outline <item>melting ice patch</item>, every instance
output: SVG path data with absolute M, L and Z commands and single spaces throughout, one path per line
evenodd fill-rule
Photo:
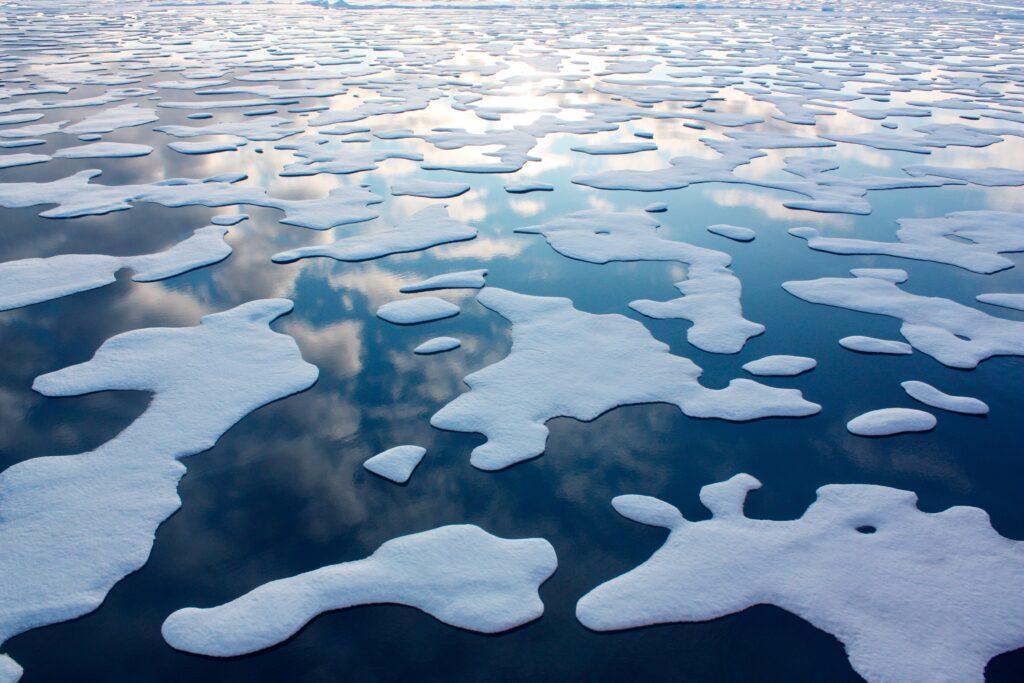
M 608 631 L 662 623 L 707 621 L 760 604 L 773 604 L 797 615 L 842 641 L 854 670 L 870 681 L 981 681 L 989 658 L 1024 645 L 1024 548 L 994 531 L 984 510 L 960 505 L 935 514 L 919 511 L 913 492 L 872 485 L 831 485 L 818 488 L 816 500 L 798 520 L 779 521 L 747 518 L 742 511 L 746 495 L 761 484 L 748 474 L 739 474 L 727 481 L 702 487 L 699 499 L 714 515 L 708 521 L 690 522 L 673 506 L 655 498 L 637 495 L 620 496 L 611 501 L 618 512 L 631 520 L 670 529 L 665 544 L 640 566 L 595 588 L 577 603 L 576 616 L 589 629 Z
M 76 455 L 39 457 L 17 463 L 0 474 L 0 576 L 0 643 L 29 629 L 74 618 L 97 608 L 115 583 L 147 562 L 157 527 L 181 505 L 176 488 L 186 469 L 178 460 L 211 448 L 220 436 L 243 417 L 263 405 L 310 387 L 317 378 L 317 368 L 303 361 L 293 338 L 271 331 L 268 324 L 293 308 L 289 300 L 272 299 L 249 302 L 230 310 L 205 316 L 198 326 L 183 328 L 151 328 L 127 332 L 108 339 L 89 361 L 38 377 L 32 387 L 46 396 L 74 396 L 102 390 L 152 391 L 153 397 L 145 412 L 122 432 L 93 451 Z
M 400 291 L 404 293 L 410 293 L 433 290 L 462 288 L 467 289 L 479 289 L 484 286 L 487 269 L 475 269 L 477 270 L 462 271 L 447 273 L 431 277 L 416 283 L 401 287 Z
M 548 433 L 545 423 L 553 417 L 566 416 L 588 421 L 617 406 L 645 403 L 671 403 L 691 417 L 714 417 L 738 421 L 774 416 L 801 417 L 817 413 L 821 407 L 804 399 L 798 390 L 769 387 L 747 379 L 733 379 L 724 390 L 707 389 L 699 384 L 700 368 L 686 358 L 669 353 L 668 346 L 652 337 L 641 323 L 618 314 L 596 315 L 577 310 L 567 298 L 530 296 L 486 286 L 477 297 L 480 302 L 512 322 L 512 350 L 506 358 L 464 378 L 470 390 L 449 403 L 430 419 L 433 426 L 454 431 L 482 433 L 488 441 L 472 451 L 471 464 L 485 470 L 501 469 L 543 453 Z
M 908 355 L 912 353 L 912 347 L 904 342 L 881 339 L 859 335 L 853 335 L 839 339 L 839 344 L 845 348 L 862 353 L 904 355 Z
M 806 357 L 789 355 L 771 355 L 743 364 L 743 369 L 752 374 L 762 376 L 793 376 L 801 374 L 815 368 L 817 364 L 815 359 Z
M 393 301 L 380 306 L 377 310 L 377 316 L 393 324 L 409 325 L 429 322 L 455 316 L 461 311 L 458 306 L 446 300 L 431 296 L 410 299 L 405 299 Z
M 431 338 L 414 348 L 414 353 L 422 355 L 430 355 L 449 351 L 460 347 L 461 343 L 459 339 L 446 336 Z
M 928 431 L 935 427 L 937 422 L 935 417 L 929 413 L 917 409 L 899 408 L 886 408 L 870 411 L 854 418 L 847 423 L 847 428 L 851 433 L 861 436 L 875 437 L 896 435 L 903 433 Z
M 403 484 L 407 482 L 415 469 L 421 461 L 426 452 L 425 448 L 414 445 L 400 445 L 382 452 L 368 459 L 363 463 L 363 467 L 371 472 L 398 484 Z
M 286 640 L 320 613 L 359 605 L 393 603 L 415 607 L 452 626 L 485 633 L 503 632 L 539 618 L 544 610 L 537 589 L 557 569 L 556 553 L 548 541 L 538 538 L 512 540 L 497 537 L 474 525 L 452 525 L 388 540 L 366 559 L 324 567 L 304 574 L 267 583 L 224 605 L 207 609 L 185 608 L 172 613 L 162 625 L 163 638 L 173 647 L 192 653 L 221 657 L 237 656 L 264 649 Z
M 927 383 L 915 380 L 901 382 L 901 385 L 909 396 L 927 405 L 949 411 L 974 415 L 983 415 L 989 413 L 989 407 L 981 400 L 971 397 L 949 395 Z

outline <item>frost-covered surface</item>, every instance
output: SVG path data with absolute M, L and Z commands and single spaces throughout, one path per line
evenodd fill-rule
M 928 431 L 936 426 L 937 420 L 933 415 L 922 410 L 903 408 L 886 408 L 870 411 L 854 418 L 847 423 L 847 429 L 853 434 L 872 437 L 889 436 L 903 433 Z
M 431 424 L 442 429 L 483 433 L 488 442 L 472 450 L 472 465 L 494 471 L 542 454 L 549 431 L 544 423 L 556 416 L 569 416 L 589 421 L 619 405 L 660 402 L 674 404 L 688 416 L 739 421 L 774 416 L 800 417 L 817 413 L 821 407 L 804 399 L 798 390 L 772 388 L 747 379 L 733 379 L 725 389 L 707 389 L 697 381 L 702 371 L 689 359 L 671 354 L 665 344 L 654 339 L 639 322 L 617 314 L 597 315 L 579 311 L 566 298 L 529 296 L 488 286 L 478 295 L 478 301 L 512 322 L 513 349 L 506 358 L 464 378 L 470 389 L 431 417 Z
M 816 500 L 799 519 L 782 521 L 748 518 L 742 509 L 748 492 L 761 486 L 756 478 L 742 473 L 728 480 L 701 488 L 700 500 L 714 515 L 708 521 L 690 522 L 671 504 L 643 495 L 622 495 L 612 500 L 615 509 L 630 520 L 670 529 L 665 544 L 640 566 L 593 589 L 578 602 L 575 614 L 586 627 L 603 632 L 661 623 L 712 620 L 765 602 L 792 612 L 842 641 L 853 668 L 869 681 L 981 681 L 989 658 L 1024 645 L 1024 605 L 1016 597 L 1024 587 L 1024 550 L 1019 543 L 998 535 L 981 509 L 959 505 L 934 514 L 919 511 L 914 492 L 860 483 L 819 487 Z
M 130 331 L 107 340 L 87 362 L 39 376 L 32 387 L 45 396 L 75 396 L 102 390 L 153 391 L 153 400 L 142 415 L 110 441 L 87 453 L 35 458 L 18 463 L 0 473 L 0 572 L 0 643 L 29 629 L 71 619 L 96 609 L 116 582 L 146 563 L 157 527 L 181 505 L 176 486 L 186 470 L 179 459 L 210 449 L 224 432 L 247 414 L 261 406 L 309 387 L 317 379 L 317 368 L 303 361 L 293 338 L 271 331 L 268 323 L 293 309 L 290 300 L 275 299 L 250 302 L 227 311 L 205 316 L 197 327 L 153 328 Z
M 909 396 L 927 405 L 949 411 L 975 415 L 983 415 L 989 413 L 989 407 L 981 400 L 971 397 L 949 395 L 927 383 L 915 380 L 903 381 L 901 385 Z
M 391 323 L 405 325 L 417 324 L 447 318 L 457 315 L 460 310 L 457 305 L 438 297 L 426 296 L 412 299 L 402 299 L 389 302 L 377 308 L 377 316 Z
M 407 482 L 415 469 L 421 461 L 426 452 L 425 448 L 414 445 L 401 445 L 386 450 L 364 461 L 363 467 L 373 473 L 399 484 L 403 484 Z
M 365 604 L 396 603 L 415 607 L 452 626 L 487 633 L 499 633 L 539 618 L 545 610 L 537 589 L 557 568 L 557 559 L 552 545 L 542 538 L 508 539 L 495 536 L 474 525 L 446 526 L 389 540 L 366 559 L 327 566 L 304 574 L 267 583 L 225 605 L 204 609 L 190 607 L 173 612 L 162 625 L 163 638 L 173 647 L 193 653 L 224 657 L 255 652 L 286 640 L 320 613 Z

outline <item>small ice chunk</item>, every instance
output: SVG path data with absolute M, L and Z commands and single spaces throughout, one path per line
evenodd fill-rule
M 52 159 L 49 155 L 28 153 L 14 153 L 0 156 L 0 169 L 10 168 L 48 162 Z
M 984 293 L 976 296 L 976 300 L 983 303 L 1018 310 L 1024 310 L 1024 294 L 1020 293 Z
M 887 436 L 910 432 L 922 432 L 931 430 L 936 425 L 937 421 L 933 415 L 922 410 L 903 408 L 885 408 L 871 411 L 863 414 L 847 422 L 847 429 L 853 434 L 872 437 Z
M 426 453 L 426 448 L 414 445 L 400 445 L 382 452 L 368 459 L 363 463 L 363 467 L 371 472 L 398 484 L 406 483 Z
M 645 207 L 645 212 L 652 213 L 659 213 L 667 211 L 668 207 L 668 204 L 664 202 L 652 202 Z
M 83 159 L 94 158 L 125 158 L 145 156 L 152 152 L 153 148 L 148 145 L 112 142 L 98 142 L 94 143 L 57 149 L 52 156 L 59 158 Z
M 215 225 L 224 226 L 233 226 L 249 218 L 249 214 L 238 214 L 217 215 L 211 218 L 211 223 Z
M 192 142 L 182 141 L 176 141 L 168 143 L 168 147 L 179 153 L 191 155 L 200 155 L 216 153 L 228 151 L 236 151 L 239 147 L 238 143 L 232 142 L 204 141 L 196 141 Z
M 228 657 L 254 652 L 284 642 L 320 613 L 366 604 L 396 603 L 415 607 L 450 625 L 484 633 L 499 633 L 527 623 L 543 615 L 543 606 L 537 589 L 557 568 L 556 552 L 545 539 L 503 539 L 472 525 L 453 525 L 388 540 L 366 559 L 333 565 L 295 576 L 267 583 L 231 602 L 205 610 L 191 607 L 176 611 L 165 620 L 161 631 L 166 642 L 176 649 L 209 656 Z
M 907 343 L 894 340 L 889 340 L 857 335 L 841 338 L 838 343 L 845 348 L 861 353 L 882 354 L 905 355 L 912 353 L 912 347 Z
M 391 195 L 396 196 L 413 196 L 429 198 L 451 198 L 463 194 L 469 190 L 470 186 L 464 183 L 436 181 L 417 179 L 395 181 L 391 186 Z
M 376 312 L 377 316 L 388 322 L 395 324 L 408 325 L 429 322 L 455 316 L 461 311 L 458 306 L 441 298 L 429 296 L 412 299 L 397 300 L 385 304 L 379 307 Z
M 983 415 L 989 413 L 989 406 L 981 400 L 972 397 L 956 396 L 947 394 L 924 382 L 913 380 L 901 382 L 901 385 L 909 396 L 929 406 L 953 412 L 974 415 Z
M 422 343 L 414 348 L 414 353 L 422 355 L 427 355 L 445 352 L 459 348 L 461 344 L 460 340 L 456 338 L 447 336 L 443 336 L 433 338 Z
M 808 371 L 816 367 L 816 360 L 812 358 L 789 355 L 771 355 L 744 364 L 742 368 L 752 374 L 760 376 L 794 376 Z
M 751 242 L 756 236 L 756 232 L 750 228 L 725 224 L 718 224 L 707 227 L 707 231 L 736 241 L 745 242 Z
M 471 270 L 454 272 L 437 275 L 419 282 L 404 286 L 399 290 L 403 293 L 411 293 L 442 289 L 478 289 L 484 287 L 487 269 Z
M 578 145 L 569 148 L 573 151 L 584 153 L 591 155 L 614 155 L 629 154 L 646 151 L 652 151 L 657 149 L 657 145 L 649 142 L 614 142 L 610 143 L 601 143 Z
M 506 192 L 516 194 L 523 194 L 536 191 L 554 191 L 554 186 L 546 183 L 531 181 L 514 181 L 506 184 L 504 188 Z

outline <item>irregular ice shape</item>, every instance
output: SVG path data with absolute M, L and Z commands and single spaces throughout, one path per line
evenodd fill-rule
M 143 414 L 117 436 L 89 453 L 33 458 L 17 463 L 0 474 L 0 583 L 0 643 L 29 629 L 74 618 L 96 609 L 116 582 L 146 563 L 157 527 L 181 505 L 176 485 L 186 471 L 179 459 L 210 449 L 224 432 L 254 409 L 312 386 L 318 374 L 315 367 L 303 361 L 293 338 L 271 331 L 268 323 L 291 310 L 293 303 L 282 298 L 249 302 L 227 311 L 205 316 L 198 326 L 183 328 L 153 328 L 130 331 L 108 339 L 89 361 L 37 377 L 32 388 L 47 396 L 74 396 L 102 390 L 152 391 L 154 396 Z
M 44 163 L 52 159 L 49 155 L 26 153 L 14 153 L 0 156 L 0 169 L 4 169 L 9 168 Z
M 108 133 L 118 129 L 138 126 L 159 120 L 154 109 L 141 107 L 136 103 L 129 103 L 102 110 L 66 128 L 61 131 L 68 134 L 97 133 Z
M 715 224 L 706 228 L 711 233 L 726 237 L 733 240 L 743 242 L 749 242 L 756 238 L 756 232 L 750 228 L 725 224 Z
M 841 338 L 838 343 L 845 348 L 862 353 L 882 354 L 905 355 L 912 353 L 912 347 L 904 342 L 889 340 L 857 335 Z
M 815 228 L 804 227 L 791 229 L 789 233 L 807 240 L 812 249 L 839 254 L 879 254 L 954 265 L 975 272 L 989 274 L 1012 267 L 1015 263 L 999 253 L 1024 251 L 1024 213 L 1015 213 L 984 210 L 957 212 L 934 218 L 903 218 L 898 220 L 897 242 L 884 242 L 849 238 L 821 237 Z
M 972 397 L 955 396 L 947 394 L 924 382 L 913 380 L 901 382 L 901 385 L 909 396 L 929 406 L 959 413 L 975 415 L 983 415 L 989 413 L 989 406 L 980 400 Z
M 734 353 L 740 351 L 748 338 L 764 332 L 764 326 L 744 319 L 740 302 L 741 283 L 728 267 L 731 261 L 729 254 L 659 237 L 656 231 L 661 223 L 643 214 L 609 212 L 597 210 L 585 210 L 563 216 L 539 225 L 517 228 L 516 233 L 542 234 L 555 250 L 569 257 L 594 263 L 606 263 L 610 261 L 677 261 L 688 265 L 687 279 L 674 285 L 685 296 L 666 302 L 639 300 L 630 303 L 630 307 L 647 316 L 657 318 L 684 318 L 694 323 L 687 333 L 688 341 L 701 349 L 716 353 Z
M 394 324 L 408 325 L 434 321 L 458 315 L 460 310 L 458 306 L 441 298 L 430 296 L 411 299 L 396 300 L 378 307 L 376 315 L 384 320 Z
M 877 437 L 894 435 L 911 432 L 922 432 L 931 430 L 935 426 L 937 421 L 935 417 L 929 413 L 920 410 L 904 408 L 886 408 L 867 412 L 847 422 L 847 428 L 851 433 L 861 436 Z
M 657 149 L 657 145 L 653 143 L 636 141 L 637 142 L 620 142 L 587 144 L 571 146 L 570 150 L 591 155 L 612 155 L 629 154 L 646 151 L 652 151 Z
M 96 254 L 78 254 L 62 255 L 46 258 L 33 258 L 0 263 L 0 312 L 104 286 L 115 281 L 117 270 L 128 268 L 134 271 L 133 280 L 143 282 L 164 279 L 223 260 L 231 253 L 231 247 L 224 242 L 225 227 L 207 226 L 196 230 L 191 237 L 164 251 L 146 255 L 121 257 Z
M 895 283 L 874 277 L 855 277 L 851 278 L 821 278 L 816 280 L 783 282 L 786 291 L 806 301 L 899 318 L 903 321 L 900 332 L 912 346 L 950 367 L 971 369 L 983 360 L 996 355 L 1024 355 L 1024 322 L 998 318 L 948 299 L 915 295 L 899 289 Z
M 443 244 L 476 238 L 477 230 L 448 216 L 447 205 L 432 205 L 418 212 L 394 229 L 342 238 L 332 243 L 308 246 L 277 253 L 271 257 L 275 263 L 285 263 L 312 256 L 325 256 L 342 261 L 361 261 L 379 258 L 390 254 L 410 252 L 426 249 Z
M 912 176 L 934 176 L 964 181 L 978 185 L 992 187 L 1024 185 L 1024 171 L 1005 168 L 968 168 L 926 165 L 910 165 L 902 169 Z
M 304 574 L 267 583 L 225 605 L 206 609 L 186 608 L 174 612 L 163 622 L 162 636 L 173 648 L 207 656 L 229 657 L 255 652 L 285 641 L 320 613 L 366 604 L 396 603 L 415 607 L 452 626 L 485 633 L 499 633 L 533 621 L 544 613 L 537 589 L 557 568 L 556 552 L 545 539 L 502 539 L 472 525 L 452 525 L 388 540 L 366 559 L 327 566 Z
M 189 142 L 175 141 L 168 143 L 168 147 L 177 152 L 182 154 L 193 155 L 201 155 L 217 153 L 229 151 L 236 151 L 239 147 L 238 143 L 230 142 L 208 141 L 199 141 Z
M 384 451 L 370 458 L 363 463 L 364 468 L 382 477 L 399 484 L 403 484 L 407 482 L 425 454 L 427 449 L 413 445 L 402 445 Z
M 303 132 L 303 128 L 287 127 L 293 123 L 289 120 L 278 117 L 269 116 L 259 118 L 233 122 L 216 122 L 203 126 L 170 125 L 156 127 L 152 129 L 179 138 L 188 138 L 209 135 L 231 135 L 253 141 L 276 141 Z
M 391 186 L 391 194 L 395 196 L 414 196 L 430 198 L 451 198 L 466 193 L 471 187 L 467 184 L 461 183 L 413 179 L 411 180 L 402 180 L 393 182 Z
M 653 338 L 641 322 L 616 314 L 595 315 L 577 310 L 567 298 L 530 296 L 486 286 L 478 296 L 479 302 L 512 322 L 512 350 L 506 358 L 464 378 L 470 389 L 449 403 L 430 419 L 433 426 L 454 431 L 483 433 L 489 441 L 473 450 L 471 463 L 480 469 L 497 470 L 543 453 L 548 432 L 545 423 L 553 417 L 566 416 L 588 421 L 617 406 L 658 402 L 674 404 L 691 417 L 715 417 L 738 421 L 774 416 L 804 416 L 817 413 L 821 406 L 804 400 L 799 390 L 772 388 L 747 379 L 735 379 L 723 390 L 706 389 L 697 382 L 702 370 L 687 358 L 670 354 L 667 345 Z
M 976 296 L 976 300 L 989 304 L 1017 310 L 1024 310 L 1024 294 L 1020 293 L 984 293 Z
M 399 290 L 403 293 L 411 293 L 431 290 L 460 288 L 469 289 L 478 289 L 484 287 L 487 269 L 476 269 L 478 270 L 461 271 L 441 274 L 413 284 L 404 286 Z
M 698 522 L 687 521 L 673 505 L 645 496 L 619 496 L 611 502 L 622 515 L 639 522 L 669 528 L 670 534 L 662 547 L 638 567 L 593 589 L 577 603 L 576 616 L 589 629 L 608 631 L 664 623 L 712 620 L 766 602 L 791 612 L 841 640 L 854 669 L 868 680 L 931 683 L 935 681 L 983 681 L 986 662 L 997 654 L 1024 646 L 1024 603 L 1017 598 L 1024 589 L 1024 551 L 1020 542 L 1008 540 L 994 531 L 984 510 L 960 506 L 933 514 L 918 510 L 914 493 L 875 485 L 828 485 L 818 489 L 817 498 L 800 519 L 779 521 L 747 518 L 742 511 L 747 492 L 761 483 L 745 473 L 728 480 L 703 487 L 700 498 L 714 518 Z
M 423 159 L 422 154 L 400 151 L 371 149 L 355 150 L 335 140 L 321 136 L 304 136 L 294 141 L 275 145 L 274 149 L 292 151 L 300 160 L 286 165 L 280 173 L 281 176 L 307 176 L 322 173 L 347 174 L 378 169 L 380 162 L 390 159 L 401 159 L 419 161 Z
M 812 358 L 788 355 L 770 355 L 745 364 L 741 367 L 749 373 L 760 376 L 795 376 L 816 368 L 816 360 Z
M 83 159 L 94 158 L 125 158 L 145 156 L 152 152 L 153 148 L 147 145 L 139 144 L 112 142 L 97 142 L 88 144 L 62 148 L 55 151 L 53 156 L 59 158 Z
M 456 338 L 445 336 L 433 338 L 422 343 L 413 349 L 414 353 L 422 355 L 427 355 L 445 352 L 461 347 L 461 342 Z

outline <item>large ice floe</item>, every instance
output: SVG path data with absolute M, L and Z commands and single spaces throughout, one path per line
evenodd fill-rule
M 631 302 L 630 307 L 651 318 L 680 318 L 690 320 L 693 324 L 687 332 L 687 339 L 698 348 L 715 353 L 735 353 L 741 350 L 748 338 L 763 333 L 765 326 L 744 319 L 740 302 L 741 282 L 729 268 L 731 257 L 726 253 L 664 238 L 657 233 L 660 222 L 644 214 L 585 210 L 566 215 L 543 224 L 518 228 L 516 232 L 541 234 L 556 251 L 571 258 L 601 264 L 613 261 L 676 261 L 687 265 L 687 279 L 675 284 L 683 296 L 666 302 L 641 300 Z
M 1024 355 L 1024 322 L 995 317 L 981 311 L 945 298 L 924 296 L 906 292 L 889 279 L 867 276 L 849 278 L 826 277 L 814 280 L 783 282 L 783 288 L 791 294 L 809 302 L 899 318 L 903 321 L 900 332 L 912 346 L 950 367 L 969 369 L 986 359 L 998 355 Z
M 699 499 L 714 515 L 707 521 L 691 522 L 667 502 L 643 495 L 622 495 L 611 501 L 618 512 L 633 521 L 669 529 L 668 539 L 644 564 L 591 590 L 577 603 L 576 616 L 589 629 L 608 631 L 663 623 L 703 621 L 722 617 L 759 604 L 777 605 L 840 639 L 855 670 L 869 681 L 981 681 L 989 658 L 1024 645 L 1024 603 L 1017 597 L 1024 588 L 1024 546 L 998 535 L 982 509 L 958 506 L 934 514 L 920 511 L 915 493 L 883 486 L 838 484 L 818 488 L 816 500 L 799 519 L 778 521 L 746 517 L 743 508 L 748 491 L 761 487 L 758 479 L 741 473 L 724 482 L 703 486 Z
M 186 470 L 180 459 L 210 449 L 220 436 L 243 417 L 263 405 L 310 387 L 318 376 L 317 368 L 303 361 L 294 339 L 269 329 L 270 322 L 291 310 L 293 304 L 285 298 L 251 301 L 230 310 L 205 316 L 197 327 L 151 328 L 122 333 L 106 341 L 89 361 L 37 377 L 32 387 L 46 396 L 74 396 L 102 390 L 152 391 L 153 397 L 145 412 L 122 432 L 93 451 L 74 455 L 39 457 L 17 463 L 0 473 L 0 548 L 0 643 L 32 628 L 71 619 L 98 608 L 114 584 L 146 563 L 157 527 L 181 505 L 176 486 Z
M 487 633 L 499 633 L 540 618 L 544 608 L 538 593 L 539 586 L 557 569 L 557 559 L 551 544 L 541 538 L 507 539 L 495 536 L 474 525 L 451 525 L 389 540 L 366 559 L 324 567 L 304 574 L 267 583 L 224 605 L 206 609 L 186 608 L 169 615 L 161 630 L 166 641 L 177 649 L 210 656 L 227 657 L 250 653 L 276 645 L 290 637 L 316 616 L 324 612 L 368 604 L 395 603 L 415 607 L 452 626 Z
M 479 469 L 498 470 L 539 455 L 544 452 L 548 431 L 545 422 L 556 416 L 569 416 L 588 421 L 617 406 L 644 403 L 671 403 L 689 416 L 740 421 L 776 416 L 798 417 L 816 414 L 821 407 L 804 399 L 798 390 L 769 387 L 747 379 L 733 379 L 725 389 L 707 389 L 697 382 L 702 370 L 687 358 L 671 354 L 665 344 L 653 338 L 641 323 L 617 314 L 596 315 L 577 310 L 567 298 L 530 296 L 487 286 L 478 294 L 478 301 L 512 322 L 512 350 L 506 358 L 464 378 L 471 389 L 446 405 L 431 418 L 431 424 L 442 429 L 483 433 L 488 442 L 474 449 L 470 462 Z
M 145 255 L 121 257 L 97 254 L 72 254 L 5 262 L 0 264 L 0 311 L 16 308 L 103 286 L 115 282 L 117 271 L 126 268 L 133 270 L 132 279 L 140 283 L 164 279 L 223 260 L 231 253 L 231 247 L 224 242 L 225 227 L 211 225 L 196 230 L 192 236 L 164 251 Z

